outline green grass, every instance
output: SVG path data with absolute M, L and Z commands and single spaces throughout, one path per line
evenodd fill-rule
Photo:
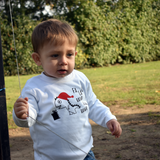
M 118 104 L 121 106 L 129 107 L 131 106 L 135 106 L 135 105 L 140 107 L 147 104 L 155 104 L 159 105 L 160 103 L 160 60 L 155 62 L 137 64 L 123 65 L 118 65 L 109 67 L 88 69 L 82 70 L 83 74 L 84 72 L 90 80 L 94 91 L 98 98 L 103 102 L 109 106 L 110 105 L 114 105 Z
M 142 107 L 147 104 L 160 105 L 160 60 L 155 62 L 143 63 L 139 64 L 117 65 L 109 67 L 97 68 L 86 69 L 80 70 L 88 77 L 91 82 L 93 90 L 99 99 L 103 102 L 108 106 L 117 104 L 123 107 L 130 107 L 135 106 Z M 12 111 L 14 103 L 20 95 L 20 91 L 19 87 L 18 78 L 17 76 L 13 76 L 9 77 L 5 77 L 6 91 L 6 95 L 8 115 L 9 128 L 15 127 L 14 123 L 12 119 Z M 25 76 L 20 76 L 21 87 L 22 89 L 27 80 L 36 75 L 29 75 Z

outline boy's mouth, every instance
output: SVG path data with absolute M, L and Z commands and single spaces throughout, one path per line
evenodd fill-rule
M 61 69 L 57 71 L 61 74 L 66 74 L 67 70 L 63 69 Z

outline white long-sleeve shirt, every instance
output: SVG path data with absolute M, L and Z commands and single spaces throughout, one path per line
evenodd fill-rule
M 92 132 L 91 126 L 89 122 L 89 118 L 98 124 L 102 126 L 107 128 L 106 123 L 112 119 L 116 119 L 115 115 L 112 115 L 109 108 L 104 105 L 98 100 L 93 92 L 89 81 L 85 75 L 79 71 L 73 70 L 73 72 L 67 76 L 63 78 L 56 78 L 48 77 L 42 73 L 42 74 L 29 79 L 23 89 L 21 94 L 23 98 L 28 97 L 29 111 L 29 118 L 26 120 L 24 120 L 17 118 L 13 109 L 13 118 L 16 124 L 21 127 L 29 127 L 30 131 L 31 137 L 33 141 L 34 154 L 35 160 L 83 160 L 86 156 L 86 155 L 92 147 L 93 143 Z M 51 130 L 56 133 L 55 134 L 48 130 L 40 124 L 36 123 L 35 119 Z M 57 134 L 63 138 L 58 137 Z M 65 138 L 68 142 L 64 141 Z M 69 144 L 72 143 L 73 145 Z

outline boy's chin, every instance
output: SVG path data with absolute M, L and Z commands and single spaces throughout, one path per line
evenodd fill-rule
M 45 76 L 46 75 L 47 77 L 58 78 L 56 76 L 48 74 L 45 72 L 43 72 Z

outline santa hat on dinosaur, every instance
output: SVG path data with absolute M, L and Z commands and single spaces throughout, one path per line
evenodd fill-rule
M 74 98 L 73 94 L 72 96 L 69 96 L 67 93 L 63 92 L 62 93 L 61 92 L 57 98 L 65 100 L 68 100 L 68 98 Z

